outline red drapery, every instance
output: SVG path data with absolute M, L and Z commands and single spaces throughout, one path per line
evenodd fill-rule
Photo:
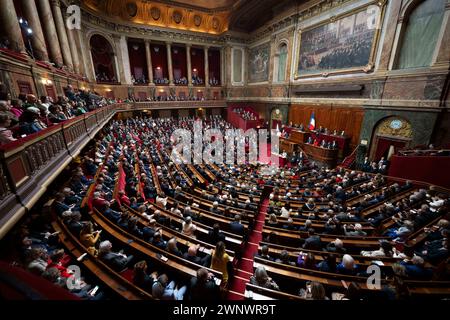
M 391 145 L 393 145 L 395 149 L 395 152 L 404 147 L 405 147 L 406 142 L 404 141 L 393 140 L 388 138 L 378 137 L 377 145 L 375 155 L 374 161 L 379 161 L 384 155 L 386 158 L 387 152 L 388 152 Z

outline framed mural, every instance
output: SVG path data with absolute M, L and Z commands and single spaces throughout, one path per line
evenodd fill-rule
M 270 43 L 265 43 L 265 44 L 249 49 L 248 60 L 248 82 L 261 82 L 268 81 L 269 71 L 270 47 Z
M 299 35 L 298 58 L 296 74 L 296 79 L 303 77 L 320 76 L 326 77 L 330 74 L 356 72 L 361 71 L 368 72 L 373 69 L 375 56 L 379 40 L 380 30 L 383 20 L 386 1 L 375 1 L 366 5 L 339 16 L 330 18 L 330 19 L 302 30 Z

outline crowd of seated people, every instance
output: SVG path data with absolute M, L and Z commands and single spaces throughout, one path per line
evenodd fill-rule
M 204 83 L 203 79 L 196 75 L 192 75 L 192 81 L 191 81 L 193 85 L 203 85 Z
M 174 79 L 174 83 L 177 85 L 188 85 L 188 81 L 186 77 L 182 77 L 180 78 L 176 78 Z
M 450 156 L 450 150 L 448 146 L 439 148 L 437 148 L 432 144 L 431 144 L 426 148 L 417 148 L 409 150 L 399 150 L 398 154 L 402 156 Z
M 149 101 L 147 102 L 154 101 L 205 101 L 206 99 L 203 95 L 202 97 L 196 96 L 175 95 L 170 94 L 170 95 L 161 96 L 149 97 L 145 98 L 147 99 L 142 99 L 138 97 L 132 97 L 127 101 L 134 102 L 142 102 Z
M 113 102 L 88 91 L 74 90 L 70 84 L 66 89 L 65 96 L 59 96 L 57 101 L 53 101 L 52 97 L 42 96 L 39 100 L 34 94 L 20 94 L 17 99 L 11 99 L 10 95 L 2 93 L 0 96 L 0 144 L 5 144 L 10 142 L 40 131 L 46 128 L 104 106 Z
M 96 80 L 97 82 L 110 83 L 116 83 L 118 82 L 115 76 L 116 75 L 109 76 L 104 72 L 102 73 L 100 73 L 96 74 Z
M 388 170 L 389 162 L 383 157 L 382 156 L 378 162 L 374 161 L 371 162 L 368 157 L 365 157 L 364 161 L 360 166 L 360 170 L 365 172 L 386 174 Z
M 145 76 L 145 75 L 140 76 L 142 77 L 137 78 L 133 75 L 131 75 L 131 81 L 133 85 L 145 84 L 149 82 L 147 80 Z
M 235 108 L 234 107 L 233 112 L 238 114 L 239 116 L 245 120 L 257 120 L 258 118 L 255 113 L 254 113 L 250 111 L 246 111 L 245 109 L 241 108 Z
M 169 79 L 168 79 L 164 77 L 165 78 L 154 78 L 154 83 L 160 85 L 168 85 L 169 83 Z
M 336 141 L 335 140 L 331 141 L 333 142 L 329 141 L 328 142 L 324 139 L 323 138 L 320 142 L 320 139 L 314 139 L 310 135 L 306 143 L 311 145 L 318 146 L 328 149 L 338 149 L 338 146 Z
M 194 172 L 192 168 L 171 158 L 172 145 L 171 134 L 177 128 L 193 129 L 194 117 L 159 119 L 137 117 L 125 120 L 114 120 L 104 128 L 90 156 L 84 157 L 80 166 L 73 170 L 71 178 L 55 197 L 54 210 L 90 253 L 119 272 L 133 267 L 133 282 L 157 298 L 176 300 L 193 299 L 203 292 L 219 293 L 213 277 L 206 269 L 201 268 L 190 282 L 173 279 L 171 275 L 156 268 L 144 258 L 129 254 L 109 236 L 90 223 L 90 216 L 80 213 L 79 205 L 90 184 L 94 183 L 92 206 L 103 216 L 121 229 L 172 255 L 223 273 L 222 285 L 232 278 L 231 258 L 226 250 L 225 237 L 218 226 L 214 226 L 208 234 L 214 247 L 210 255 L 200 251 L 195 242 L 200 224 L 204 218 L 198 209 L 206 203 L 211 203 L 207 213 L 229 220 L 228 230 L 233 234 L 245 236 L 246 229 L 243 222 L 250 212 L 258 212 L 260 208 L 257 198 L 261 199 L 265 187 L 270 187 L 267 227 L 301 233 L 298 240 L 300 254 L 293 256 L 286 250 L 275 256 L 263 247 L 260 257 L 276 263 L 300 268 L 346 275 L 368 276 L 355 257 L 359 255 L 374 258 L 391 257 L 399 259 L 392 267 L 393 273 L 382 274 L 388 281 L 383 290 L 388 297 L 404 294 L 399 285 L 406 279 L 432 279 L 428 263 L 435 265 L 448 258 L 448 196 L 430 189 L 415 189 L 411 183 L 390 183 L 384 176 L 346 170 L 342 168 L 330 169 L 309 165 L 282 168 L 272 176 L 261 176 L 261 166 L 216 164 L 192 166 L 205 178 L 210 171 L 216 178 L 204 183 Z M 334 298 L 321 282 L 307 283 L 297 294 L 303 298 L 317 300 Z M 263 268 L 257 268 L 249 283 L 268 289 L 285 290 Z M 347 237 L 356 239 L 379 233 L 384 237 L 376 250 L 347 246 Z M 204 120 L 203 126 L 224 131 L 231 126 L 219 116 L 213 116 Z M 438 219 L 436 223 L 424 229 L 426 240 L 413 248 L 408 245 L 408 236 Z M 359 295 L 349 289 L 341 299 L 360 299 Z M 125 185 L 113 196 L 123 169 Z M 191 238 L 191 246 L 180 245 L 181 235 Z M 323 261 L 318 261 L 311 251 L 323 251 Z M 388 229 L 374 229 L 387 220 L 391 221 Z M 375 207 L 379 209 L 369 216 L 364 215 L 366 209 Z M 326 234 L 336 240 L 326 243 L 320 239 Z M 180 232 L 180 236 L 166 236 L 166 230 Z M 409 192 L 402 200 L 390 201 L 393 197 Z M 263 239 L 268 243 L 275 243 L 272 237 Z M 238 200 L 241 195 L 246 195 L 247 201 Z M 39 268 L 42 263 L 39 259 L 35 264 Z M 296 223 L 300 218 L 305 224 Z M 356 283 L 349 286 L 355 289 Z
M 209 79 L 209 84 L 212 86 L 216 86 L 220 85 L 220 81 L 214 77 L 213 77 Z

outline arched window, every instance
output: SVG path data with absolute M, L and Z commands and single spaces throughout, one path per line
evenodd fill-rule
M 287 46 L 284 42 L 279 48 L 278 61 L 278 68 L 277 81 L 280 82 L 285 81 L 286 77 L 287 54 Z
M 104 37 L 100 35 L 96 34 L 91 37 L 90 42 L 91 51 L 94 68 L 97 82 L 102 82 L 113 83 L 117 82 L 117 77 L 115 71 L 115 62 L 114 57 L 115 55 L 112 47 L 108 40 Z
M 433 54 L 435 50 L 444 15 L 446 0 L 425 0 L 414 9 L 409 16 L 401 45 L 401 49 L 397 63 L 397 68 L 401 69 L 426 67 L 431 65 Z

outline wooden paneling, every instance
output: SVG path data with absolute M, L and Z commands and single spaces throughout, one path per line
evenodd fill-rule
M 306 128 L 309 123 L 312 112 L 315 112 L 316 127 L 321 126 L 327 128 L 331 131 L 337 130 L 339 132 L 343 130 L 351 138 L 350 147 L 352 149 L 358 144 L 362 122 L 364 115 L 364 109 L 356 107 L 317 105 L 291 105 L 289 112 L 289 122 L 296 124 L 303 123 Z

